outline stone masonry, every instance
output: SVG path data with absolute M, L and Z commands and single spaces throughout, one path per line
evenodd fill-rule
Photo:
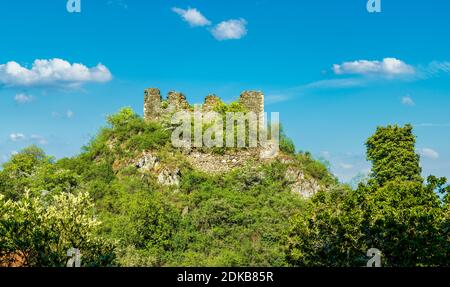
M 163 114 L 184 110 L 190 110 L 190 105 L 183 94 L 178 92 L 169 92 L 167 100 L 163 101 L 160 90 L 155 88 L 150 88 L 145 90 L 144 95 L 144 117 L 146 121 L 158 121 Z M 256 113 L 259 119 L 259 127 L 263 126 L 264 122 L 264 96 L 262 92 L 258 91 L 244 91 L 241 95 L 239 101 L 248 111 Z M 203 106 L 203 111 L 212 111 L 216 105 L 221 104 L 221 99 L 215 95 L 208 95 L 205 99 Z
M 211 94 L 212 95 L 208 95 L 205 99 L 205 101 L 203 105 L 203 110 L 204 112 L 208 112 L 213 111 L 215 107 L 221 103 L 221 99 L 218 96 Z
M 253 112 L 257 114 L 258 118 L 259 127 L 258 128 L 264 127 L 264 95 L 262 92 L 258 91 L 245 91 L 241 94 L 239 102 L 250 112 Z
M 155 121 L 159 120 L 160 117 L 162 112 L 162 98 L 160 94 L 160 90 L 155 88 L 150 88 L 145 90 L 144 95 L 144 119 L 148 121 Z

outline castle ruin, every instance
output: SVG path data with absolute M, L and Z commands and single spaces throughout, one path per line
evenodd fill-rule
M 187 159 L 194 169 L 207 173 L 216 174 L 220 174 L 225 173 L 237 168 L 243 167 L 247 164 L 257 165 L 265 161 L 277 158 L 289 166 L 284 177 L 293 192 L 299 194 L 304 197 L 309 198 L 323 188 L 317 180 L 307 177 L 303 171 L 293 164 L 291 159 L 282 154 L 275 153 L 276 157 L 272 156 L 273 146 L 269 145 L 254 149 L 242 149 L 231 151 L 227 151 L 223 154 L 208 153 L 198 149 L 189 149 L 184 151 Z M 163 120 L 165 116 L 169 115 L 178 111 L 193 111 L 194 109 L 188 102 L 186 98 L 182 93 L 176 92 L 169 92 L 167 97 L 163 99 L 160 90 L 155 88 L 150 88 L 145 90 L 144 113 L 144 119 L 149 122 Z M 142 157 L 136 162 L 136 166 L 142 170 L 150 171 L 156 173 L 159 183 L 163 185 L 173 186 L 179 186 L 181 176 L 179 168 L 172 169 L 168 167 L 161 168 L 161 163 L 156 151 L 144 151 Z M 244 91 L 241 94 L 238 102 L 245 108 L 247 112 L 252 112 L 256 114 L 258 118 L 259 127 L 265 127 L 265 117 L 264 96 L 262 92 L 258 91 Z M 205 113 L 213 111 L 216 106 L 221 104 L 222 100 L 214 94 L 206 96 L 204 102 L 201 106 L 201 111 Z M 269 151 L 269 157 L 265 156 L 267 151 Z
M 169 92 L 166 100 L 163 100 L 160 90 L 155 88 L 150 88 L 145 90 L 144 95 L 144 119 L 147 121 L 156 121 L 160 120 L 162 115 L 179 111 L 188 111 L 192 108 L 183 94 L 178 92 Z M 249 112 L 253 112 L 258 116 L 260 125 L 263 126 L 264 120 L 264 94 L 259 91 L 243 91 L 240 96 L 239 103 Z M 221 99 L 217 96 L 212 94 L 206 97 L 202 106 L 202 111 L 207 112 L 212 111 L 214 107 L 221 103 Z

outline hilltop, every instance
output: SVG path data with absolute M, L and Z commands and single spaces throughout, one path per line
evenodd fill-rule
M 309 153 L 296 153 L 292 141 L 282 135 L 279 156 L 269 160 L 261 160 L 259 148 L 231 149 L 226 148 L 218 149 L 195 148 L 188 150 L 174 148 L 170 141 L 170 134 L 173 128 L 169 126 L 168 113 L 157 113 L 167 118 L 149 116 L 149 102 L 146 90 L 146 118 L 141 118 L 127 108 L 108 118 L 109 127 L 102 130 L 77 160 L 95 162 L 95 167 L 106 169 L 113 179 L 106 182 L 98 177 L 96 187 L 91 192 L 102 208 L 102 218 L 111 224 L 101 233 L 114 239 L 121 238 L 119 264 L 129 265 L 214 266 L 286 266 L 283 250 L 283 231 L 287 228 L 290 218 L 304 209 L 307 199 L 321 190 L 340 186 L 323 164 L 313 159 Z M 231 110 L 244 111 L 238 102 L 226 105 L 218 97 L 207 96 L 205 108 L 224 113 Z M 192 109 L 182 94 L 171 92 L 169 96 L 166 107 L 174 112 L 180 107 Z
M 381 128 L 367 141 L 367 155 L 373 166 L 371 176 L 354 190 L 340 183 L 329 171 L 326 165 L 314 159 L 309 152 L 298 152 L 291 140 L 281 130 L 278 155 L 270 158 L 261 158 L 261 147 L 235 148 L 201 147 L 175 148 L 171 136 L 176 127 L 170 119 L 172 114 L 180 110 L 192 111 L 196 108 L 190 105 L 183 94 L 171 92 L 167 100 L 163 100 L 157 88 L 145 91 L 144 117 L 138 116 L 130 107 L 108 117 L 107 124 L 77 156 L 56 161 L 37 147 L 30 147 L 13 156 L 0 173 L 0 264 L 8 266 L 63 266 L 67 263 L 66 253 L 71 247 L 80 249 L 84 266 L 364 266 L 367 260 L 366 253 L 371 248 L 382 250 L 384 266 L 425 266 L 448 265 L 450 220 L 449 191 L 445 178 L 428 177 L 426 185 L 421 175 L 419 157 L 415 152 L 415 138 L 409 125 L 404 127 L 392 126 Z M 207 97 L 200 109 L 214 111 L 222 118 L 228 112 L 247 112 L 255 108 L 259 115 L 264 111 L 263 96 L 261 92 L 245 92 L 238 101 L 226 104 L 213 94 Z M 442 201 L 436 192 L 444 194 Z

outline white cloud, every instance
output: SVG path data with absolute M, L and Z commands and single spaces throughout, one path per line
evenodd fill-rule
M 10 134 L 10 139 L 15 142 L 27 140 L 41 145 L 45 145 L 49 143 L 48 142 L 43 136 L 37 135 L 32 135 L 29 137 L 22 133 L 14 133 Z
M 339 163 L 339 168 L 340 166 L 343 170 L 344 169 L 348 170 L 353 168 L 354 166 L 350 164 L 343 163 Z
M 20 141 L 26 139 L 26 136 L 24 134 L 20 133 L 13 133 L 11 134 L 10 135 L 10 139 L 13 141 Z
M 321 157 L 322 157 L 327 160 L 329 160 L 331 157 L 331 153 L 328 151 L 322 151 L 321 153 Z
M 171 10 L 181 16 L 184 21 L 188 22 L 191 27 L 195 27 L 206 26 L 211 25 L 211 22 L 196 9 L 194 8 L 189 8 L 186 10 L 179 8 L 175 7 Z
M 69 118 L 69 119 L 74 117 L 74 115 L 75 115 L 73 111 L 69 110 L 66 112 L 66 117 Z
M 450 73 L 450 62 L 445 62 L 447 61 L 442 62 L 436 61 L 432 61 L 427 67 L 423 68 L 423 71 L 427 78 L 428 77 L 429 77 L 440 74 L 441 73 Z
M 30 138 L 30 140 L 37 143 L 41 145 L 45 145 L 48 144 L 48 141 L 43 137 L 39 135 L 31 135 Z
M 420 155 L 426 158 L 431 159 L 438 159 L 439 157 L 439 153 L 436 151 L 430 148 L 423 148 L 418 151 Z
M 218 40 L 220 41 L 225 40 L 233 40 L 240 39 L 243 37 L 247 34 L 247 27 L 246 29 L 247 21 L 244 19 L 233 19 L 231 20 L 225 21 L 220 23 L 214 27 L 211 31 L 212 35 Z
M 60 118 L 63 117 L 69 119 L 73 118 L 75 115 L 75 113 L 71 110 L 67 110 L 67 111 L 62 113 L 58 112 L 53 112 L 51 113 L 52 117 L 56 118 Z
M 377 61 L 359 60 L 351 62 L 345 62 L 341 64 L 337 64 L 333 65 L 333 70 L 335 74 L 342 75 L 346 74 L 373 75 L 395 76 L 406 75 L 410 75 L 415 73 L 415 68 L 409 65 L 402 61 L 395 58 L 386 58 L 381 61 Z
M 361 87 L 366 85 L 367 83 L 368 82 L 364 79 L 356 78 L 348 78 L 344 79 L 337 79 L 321 80 L 307 84 L 303 87 L 310 89 L 332 89 Z
M 82 64 L 76 63 L 72 64 L 65 60 L 54 58 L 56 59 L 44 60 L 36 59 L 30 68 L 24 67 L 17 63 L 18 62 L 11 61 L 5 64 L 0 64 L 0 85 L 13 86 L 26 86 L 49 85 L 60 85 L 77 86 L 84 83 L 91 82 L 98 82 L 100 83 L 109 81 L 112 79 L 112 75 L 106 66 L 99 64 L 95 67 L 89 68 Z
M 415 106 L 415 103 L 413 99 L 409 96 L 406 96 L 402 98 L 402 104 L 404 105 L 411 106 Z
M 14 98 L 15 102 L 19 104 L 26 104 L 31 102 L 35 99 L 34 98 L 32 95 L 28 95 L 24 93 L 18 93 L 20 94 L 16 94 L 16 96 Z
M 274 104 L 282 102 L 289 100 L 290 97 L 288 95 L 282 94 L 271 94 L 265 97 L 265 103 L 269 105 L 272 104 Z

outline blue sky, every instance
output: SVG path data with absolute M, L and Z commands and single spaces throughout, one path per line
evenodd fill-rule
M 128 105 L 142 115 L 143 90 L 148 87 L 159 87 L 165 95 L 170 89 L 185 92 L 190 102 L 201 102 L 207 94 L 214 93 L 229 101 L 237 99 L 241 91 L 252 89 L 264 90 L 267 101 L 267 111 L 279 112 L 287 133 L 293 138 L 298 148 L 330 160 L 334 174 L 346 182 L 361 172 L 367 172 L 370 166 L 365 160 L 365 141 L 379 125 L 412 123 L 418 138 L 417 148 L 422 157 L 424 173 L 450 177 L 450 29 L 450 3 L 444 0 L 424 1 L 382 1 L 382 13 L 367 13 L 365 0 L 342 1 L 328 0 L 307 1 L 267 0 L 194 0 L 190 1 L 158 0 L 81 0 L 82 13 L 67 13 L 65 0 L 2 0 L 0 4 L 0 121 L 0 162 L 7 160 L 12 153 L 34 143 L 58 158 L 77 154 L 105 122 L 105 117 Z

